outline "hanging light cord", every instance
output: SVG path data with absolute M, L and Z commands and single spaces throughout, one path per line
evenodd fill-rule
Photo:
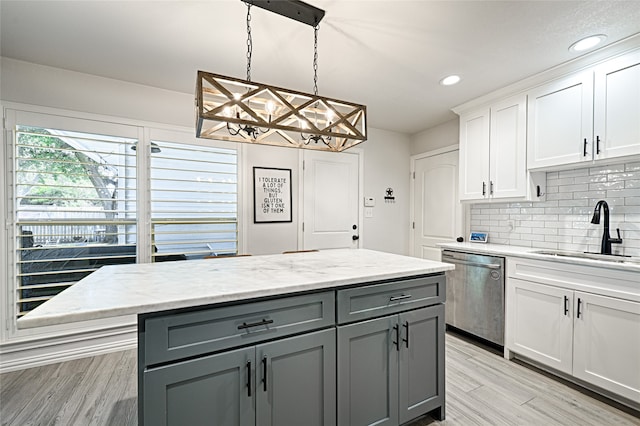
M 250 12 L 251 4 L 247 2 L 247 16 L 246 20 L 247 30 L 247 81 L 251 82 L 251 70 L 252 48 L 252 39 L 250 21 L 251 23 L 251 16 Z
M 319 25 L 314 26 L 314 56 L 313 60 L 314 80 L 314 95 L 318 96 L 318 87 L 317 83 L 318 79 L 317 75 L 318 63 L 318 37 Z

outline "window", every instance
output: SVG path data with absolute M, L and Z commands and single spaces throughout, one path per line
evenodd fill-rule
M 125 125 L 14 111 L 9 115 L 14 132 L 9 179 L 10 208 L 15 238 L 14 271 L 16 317 L 20 317 L 102 266 L 154 261 L 182 260 L 237 253 L 237 150 L 196 144 L 186 133 L 171 132 L 181 137 L 150 139 L 162 132 Z M 140 213 L 151 218 L 151 226 L 146 225 Z
M 183 257 L 187 259 L 233 254 L 237 253 L 237 154 L 235 150 L 152 140 L 151 171 L 151 207 L 153 251 L 152 255 L 155 260 L 179 258 Z

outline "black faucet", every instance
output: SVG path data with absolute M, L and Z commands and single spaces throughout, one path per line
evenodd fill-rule
M 599 200 L 595 207 L 594 214 L 591 221 L 592 224 L 600 224 L 600 211 L 602 206 L 604 210 L 604 228 L 601 246 L 601 254 L 612 254 L 611 248 L 611 244 L 621 244 L 623 240 L 620 235 L 620 231 L 617 227 L 617 234 L 618 238 L 611 238 L 609 232 L 609 208 L 607 202 L 603 200 Z

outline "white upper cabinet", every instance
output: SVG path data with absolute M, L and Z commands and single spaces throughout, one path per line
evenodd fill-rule
M 491 106 L 490 121 L 489 192 L 493 198 L 501 198 L 524 197 L 527 193 L 526 138 L 526 95 L 519 95 Z
M 459 151 L 460 159 L 459 167 L 460 197 L 461 200 L 474 200 L 486 198 L 487 194 L 487 186 L 489 182 L 489 157 L 490 153 L 489 138 L 489 127 L 490 113 L 488 107 L 460 116 L 460 147 Z
M 579 163 L 592 160 L 591 152 L 593 105 L 593 71 L 588 71 L 546 84 L 529 91 L 528 120 L 528 168 L 532 169 Z
M 595 67 L 529 90 L 528 133 L 528 169 L 548 169 L 607 159 L 612 159 L 640 154 L 640 52 L 634 52 L 605 62 Z
M 526 157 L 526 95 L 518 95 L 495 103 L 489 106 L 463 113 L 460 118 L 460 199 L 470 201 L 502 199 L 531 199 L 530 176 L 527 170 Z
M 607 62 L 595 68 L 594 113 L 594 134 L 596 139 L 594 155 L 596 159 L 601 159 L 640 154 L 640 51 Z

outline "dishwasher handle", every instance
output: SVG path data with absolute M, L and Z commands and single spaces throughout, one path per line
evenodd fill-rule
M 457 263 L 471 266 L 482 267 L 490 269 L 500 269 L 501 265 L 500 264 L 496 264 L 490 263 L 488 264 L 463 260 L 452 257 L 443 256 L 442 259 L 443 262 Z

